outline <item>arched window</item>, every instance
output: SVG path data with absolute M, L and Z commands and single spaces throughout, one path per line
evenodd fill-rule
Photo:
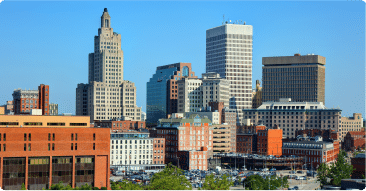
M 107 19 L 105 19 L 105 27 L 108 28 L 109 28 L 109 20 Z

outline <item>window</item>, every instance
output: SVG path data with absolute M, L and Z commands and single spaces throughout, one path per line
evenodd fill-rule
M 24 141 L 28 140 L 27 139 L 27 135 L 28 134 L 24 133 Z
M 74 139 L 74 134 L 72 132 L 71 137 L 71 141 L 75 140 Z
M 48 136 L 48 141 L 51 141 L 51 133 L 49 133 Z
M 48 143 L 48 151 L 50 151 L 50 143 Z
M 77 139 L 78 135 L 76 132 L 75 137 L 75 141 L 77 141 L 78 137 Z
M 95 143 L 93 143 L 93 150 L 95 150 Z
M 94 132 L 93 137 L 93 141 L 95 141 L 96 136 Z
M 31 141 L 31 133 L 29 133 L 28 138 L 29 141 Z
M 28 147 L 28 151 L 31 151 L 31 144 L 29 142 Z
M 52 140 L 55 141 L 55 133 L 53 133 Z
M 77 143 L 75 143 L 75 150 L 77 150 Z
M 24 143 L 24 151 L 26 151 L 26 143 Z M 25 133 L 25 135 L 26 135 L 26 134 Z
M 3 137 L 3 141 L 6 141 L 6 133 L 4 133 Z M 4 151 L 5 151 L 5 150 L 4 149 Z
M 73 150 L 73 143 L 71 143 L 71 150 Z
M 53 143 L 52 146 L 52 150 L 55 150 L 55 143 Z

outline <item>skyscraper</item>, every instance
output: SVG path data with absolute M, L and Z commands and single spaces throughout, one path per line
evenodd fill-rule
M 156 72 L 152 77 L 147 84 L 147 97 L 146 95 L 147 103 L 147 113 L 146 122 L 149 124 L 153 123 L 157 123 L 160 118 L 166 118 L 168 114 L 177 113 L 178 104 L 177 106 L 178 98 L 178 86 L 177 81 L 187 77 L 192 78 L 197 78 L 191 68 L 191 63 L 174 63 L 176 64 L 171 64 L 157 67 Z
M 296 54 L 293 56 L 267 57 L 262 57 L 263 71 L 262 75 L 263 79 L 263 102 L 270 101 L 277 101 L 281 98 L 290 98 L 295 102 L 325 102 L 325 70 L 326 58 L 318 55 L 304 55 Z
M 239 24 L 230 24 L 226 23 L 221 26 L 206 30 L 206 72 L 214 72 L 219 73 L 222 78 L 226 78 L 230 82 L 229 93 L 230 99 L 229 104 L 231 109 L 236 109 L 238 113 L 238 117 L 242 118 L 242 109 L 250 109 L 252 106 L 252 44 L 253 28 L 251 25 Z
M 122 116 L 131 118 L 132 120 L 139 121 L 141 120 L 141 108 L 136 106 L 136 89 L 133 82 L 123 80 L 123 52 L 121 49 L 121 35 L 113 31 L 111 27 L 111 18 L 106 7 L 101 18 L 101 28 L 98 29 L 98 36 L 94 36 L 94 52 L 89 54 L 89 84 L 78 84 L 76 91 L 76 115 L 88 115 L 91 117 L 91 121 L 96 120 L 107 120 L 120 118 Z

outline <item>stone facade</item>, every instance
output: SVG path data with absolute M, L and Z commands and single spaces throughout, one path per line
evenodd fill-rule
M 341 109 L 329 109 L 324 106 L 321 102 L 292 102 L 289 100 L 280 100 L 280 102 L 264 102 L 259 108 L 255 109 L 247 110 L 243 110 L 244 114 L 244 119 L 249 119 L 251 124 L 258 125 L 263 124 L 268 127 L 273 127 L 276 125 L 283 130 L 283 138 L 295 138 L 295 131 L 302 129 L 318 129 L 325 130 L 329 129 L 339 133 L 339 129 L 341 124 Z
M 121 35 L 113 31 L 111 27 L 111 21 L 107 10 L 104 10 L 101 20 L 101 28 L 98 29 L 98 36 L 95 36 L 94 41 L 94 52 L 89 54 L 89 84 L 78 84 L 76 91 L 76 115 L 90 115 L 91 121 L 98 120 L 112 120 L 120 118 L 124 116 L 129 117 L 133 120 L 137 121 L 141 121 L 141 108 L 136 106 L 136 88 L 132 82 L 123 79 L 123 52 L 121 49 Z
M 343 140 L 345 136 L 346 136 L 349 131 L 361 131 L 361 129 L 363 126 L 363 121 L 362 114 L 360 113 L 355 113 L 354 112 L 353 117 L 341 117 L 341 123 L 340 132 L 341 140 Z
M 286 97 L 298 102 L 321 102 L 325 103 L 325 68 L 326 58 L 318 55 L 304 55 L 296 54 L 293 56 L 267 57 L 262 57 L 263 91 L 263 102 L 270 101 L 277 101 L 281 98 Z

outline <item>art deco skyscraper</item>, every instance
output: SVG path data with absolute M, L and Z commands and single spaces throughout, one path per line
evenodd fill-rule
M 111 27 L 111 17 L 110 17 L 107 9 L 105 8 L 102 16 L 101 17 L 101 28 L 98 29 L 98 36 L 94 36 L 94 52 L 89 54 L 89 84 L 78 84 L 76 91 L 76 115 L 91 115 L 91 121 L 96 120 L 106 120 L 115 119 L 123 117 L 128 117 L 136 121 L 141 121 L 141 108 L 136 106 L 136 89 L 133 82 L 123 80 L 123 52 L 121 49 L 121 35 L 113 31 Z
M 251 25 L 239 24 L 227 24 L 206 30 L 206 72 L 214 72 L 219 73 L 222 78 L 226 78 L 230 83 L 229 92 L 230 100 L 229 104 L 231 109 L 236 109 L 238 114 L 238 120 L 240 120 L 242 116 L 242 109 L 248 109 L 252 107 L 252 50 L 253 40 L 252 42 L 253 28 Z

